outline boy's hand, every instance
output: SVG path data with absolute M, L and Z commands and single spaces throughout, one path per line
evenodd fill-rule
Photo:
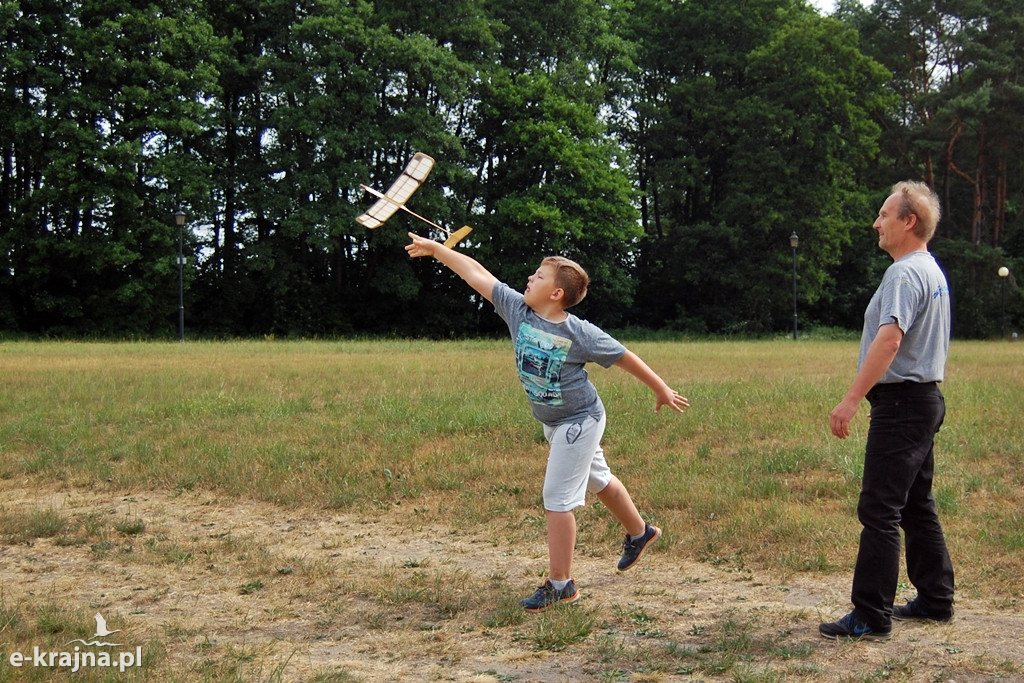
M 637 355 L 627 349 L 623 355 L 614 365 L 622 368 L 645 383 L 655 394 L 655 412 L 659 413 L 663 406 L 668 406 L 677 413 L 681 413 L 690 406 L 688 399 L 680 395 L 665 382 Z
M 432 256 L 445 266 L 461 277 L 477 292 L 488 301 L 492 300 L 493 290 L 498 281 L 495 277 L 473 258 L 463 253 L 455 251 L 439 242 L 421 237 L 409 231 L 408 235 L 413 242 L 404 248 L 412 258 L 427 256 Z
M 678 413 L 682 413 L 684 409 L 689 407 L 689 402 L 687 398 L 679 395 L 675 390 L 668 389 L 664 392 L 658 392 L 656 395 L 656 403 L 655 412 L 659 413 L 662 406 L 666 405 Z
M 437 247 L 439 243 L 433 240 L 421 237 L 409 231 L 408 235 L 412 239 L 412 243 L 404 248 L 412 258 L 434 255 Z

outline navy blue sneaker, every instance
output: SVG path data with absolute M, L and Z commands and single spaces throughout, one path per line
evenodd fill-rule
M 952 605 L 947 611 L 926 611 L 920 606 L 919 597 L 901 606 L 894 606 L 892 614 L 892 618 L 898 620 L 927 620 L 944 623 L 953 620 L 954 612 Z
M 575 585 L 574 581 L 570 579 L 567 585 L 561 590 L 555 588 L 549 579 L 539 587 L 531 597 L 521 600 L 520 605 L 530 612 L 540 612 L 560 602 L 574 602 L 580 598 L 580 592 Z
M 646 522 L 645 533 L 638 539 L 632 540 L 627 532 L 623 546 L 623 553 L 618 563 L 617 567 L 619 571 L 625 571 L 632 567 L 640 558 L 646 547 L 659 538 L 662 532 L 659 528 Z
M 886 630 L 876 629 L 856 619 L 855 614 L 851 612 L 836 622 L 819 625 L 819 633 L 826 638 L 837 639 L 844 638 L 881 641 L 890 639 L 892 635 L 891 627 Z

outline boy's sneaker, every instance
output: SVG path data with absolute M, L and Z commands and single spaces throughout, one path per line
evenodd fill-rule
M 891 628 L 885 630 L 875 629 L 856 619 L 855 614 L 851 612 L 836 622 L 821 624 L 818 630 L 823 637 L 832 639 L 847 638 L 865 640 L 888 640 L 892 635 Z
M 898 606 L 893 606 L 892 618 L 898 620 L 929 620 L 937 622 L 948 622 L 952 620 L 954 615 L 954 611 L 952 606 L 946 611 L 942 611 L 930 612 L 923 609 L 920 605 L 919 598 L 915 598 L 914 600 L 908 601 L 906 605 Z
M 625 571 L 632 567 L 640 558 L 646 547 L 659 538 L 662 532 L 659 528 L 646 522 L 645 534 L 634 541 L 627 532 L 623 546 L 623 553 L 618 563 L 618 571 Z
M 530 612 L 540 612 L 560 602 L 574 602 L 580 598 L 580 592 L 571 578 L 567 585 L 561 590 L 555 588 L 549 579 L 539 587 L 531 597 L 521 600 L 520 605 Z

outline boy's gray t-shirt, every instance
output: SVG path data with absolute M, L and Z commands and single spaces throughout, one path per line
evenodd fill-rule
M 884 384 L 908 381 L 922 383 L 943 381 L 950 336 L 950 299 L 947 279 L 930 252 L 917 251 L 904 256 L 888 267 L 879 286 L 866 309 L 860 351 L 858 368 L 863 364 L 867 351 L 882 325 L 896 323 L 904 333 L 897 355 L 878 383 Z
M 604 412 L 604 406 L 584 366 L 588 362 L 595 362 L 606 368 L 618 361 L 627 350 L 623 345 L 596 326 L 570 313 L 565 321 L 555 323 L 542 318 L 526 305 L 522 294 L 499 282 L 492 291 L 492 302 L 498 315 L 507 323 L 512 339 L 518 373 L 536 419 L 549 426 L 580 421 L 588 416 L 599 418 Z

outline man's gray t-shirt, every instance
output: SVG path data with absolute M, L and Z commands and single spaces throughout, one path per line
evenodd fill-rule
M 589 416 L 599 418 L 604 412 L 604 406 L 584 366 L 588 362 L 595 362 L 606 368 L 618 361 L 626 351 L 623 345 L 596 326 L 569 313 L 564 321 L 556 323 L 543 319 L 526 305 L 522 294 L 499 282 L 493 288 L 492 301 L 498 315 L 507 323 L 512 339 L 518 373 L 536 419 L 549 426 L 580 421 Z
M 904 333 L 897 355 L 879 382 L 883 384 L 907 381 L 922 383 L 943 381 L 950 336 L 950 302 L 948 281 L 930 252 L 916 251 L 901 258 L 888 267 L 879 286 L 866 309 L 860 351 L 858 368 L 863 364 L 867 351 L 882 325 L 896 323 Z

